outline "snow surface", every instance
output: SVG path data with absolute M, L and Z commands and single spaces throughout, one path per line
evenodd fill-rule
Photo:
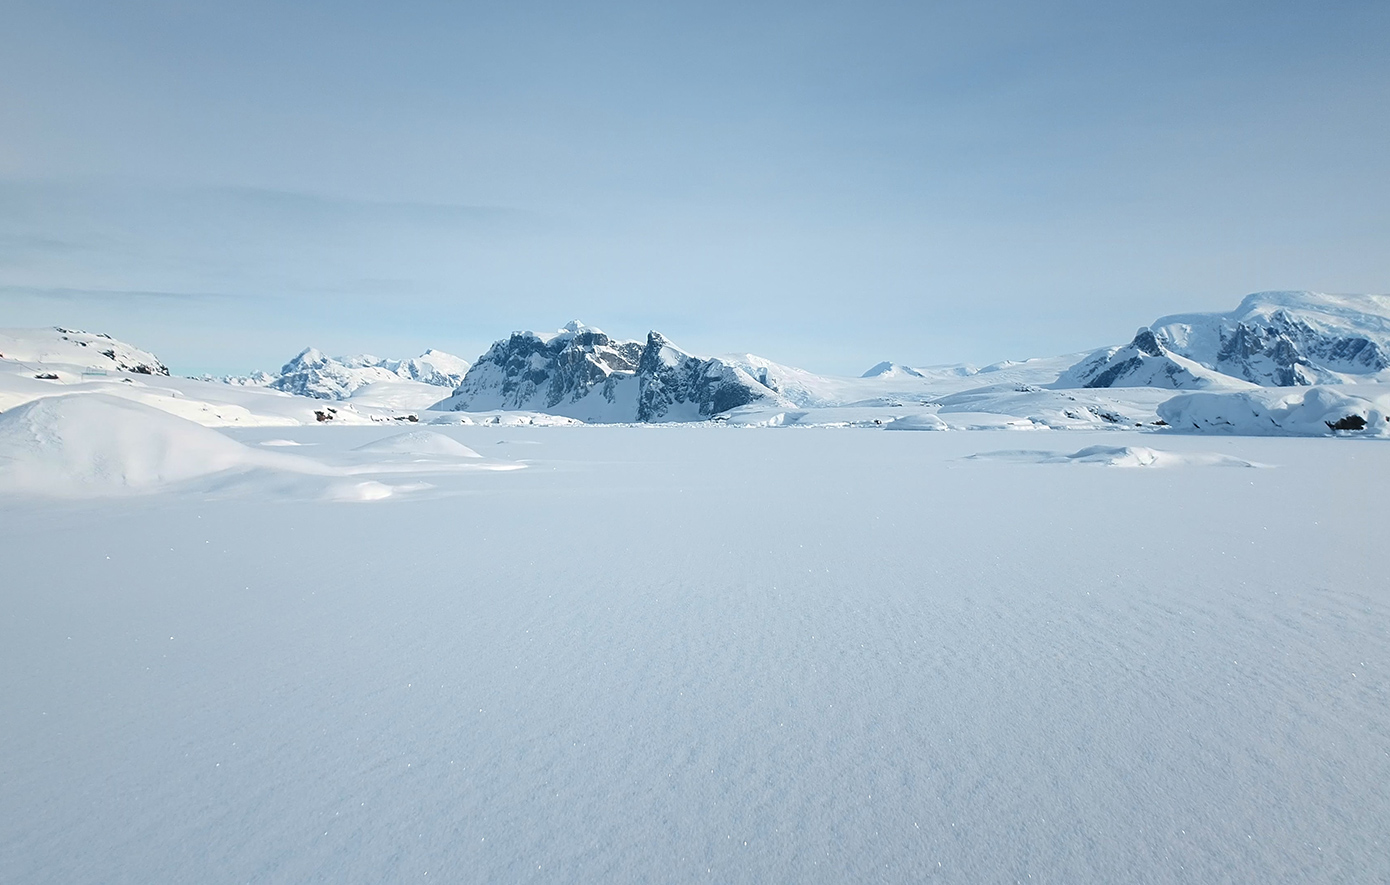
M 433 426 L 473 451 L 525 453 L 528 470 L 407 474 L 432 488 L 372 501 L 391 474 L 337 477 L 353 506 L 315 496 L 234 495 L 196 481 L 135 497 L 66 500 L 0 495 L 7 615 L 0 619 L 0 881 L 81 883 L 222 882 L 1378 882 L 1390 879 L 1390 584 L 1381 577 L 1390 447 L 1342 440 L 1070 431 L 1060 452 L 1151 449 L 1189 459 L 1159 471 L 969 459 L 970 454 L 1018 448 L 1015 433 L 889 433 L 811 428 L 762 432 L 710 425 L 646 427 Z M 342 470 L 374 455 L 354 449 L 400 432 L 379 426 L 311 426 L 213 430 L 251 451 L 281 439 Z M 1275 467 L 1263 470 L 1194 467 L 1192 457 L 1213 454 Z

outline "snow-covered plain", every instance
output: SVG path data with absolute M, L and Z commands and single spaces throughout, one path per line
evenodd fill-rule
M 186 478 L 143 495 L 62 499 L 0 494 L 6 616 L 0 619 L 0 881 L 76 883 L 223 882 L 1372 882 L 1390 880 L 1390 583 L 1382 573 L 1390 449 L 1379 441 L 1186 435 L 1132 431 L 891 433 L 861 428 L 494 426 L 308 426 L 217 429 L 247 451 L 326 464 L 329 477 L 258 468 L 229 483 Z M 418 487 L 380 500 L 333 501 L 322 484 L 360 477 Z M 441 469 L 440 460 L 475 463 L 466 450 L 520 470 Z

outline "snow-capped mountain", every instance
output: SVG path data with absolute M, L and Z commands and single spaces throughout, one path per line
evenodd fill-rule
M 1172 353 L 1165 348 L 1152 329 L 1142 327 L 1128 345 L 1103 349 L 1095 352 L 1062 374 L 1054 386 L 1061 388 L 1101 388 L 1146 387 L 1181 389 L 1229 388 L 1249 385 L 1185 357 Z
M 168 376 L 169 371 L 155 355 L 101 333 L 90 333 L 58 327 L 49 328 L 0 330 L 0 359 L 26 363 L 43 364 L 50 369 L 67 369 L 129 372 L 138 374 Z
M 1390 295 L 1333 295 L 1302 291 L 1256 293 L 1246 297 L 1235 311 L 1224 313 L 1170 315 L 1141 330 L 1127 347 L 1098 350 L 1061 376 L 1058 387 L 1154 386 L 1184 389 L 1231 385 L 1227 378 L 1267 387 L 1390 381 Z
M 415 382 L 441 388 L 454 388 L 461 382 L 470 365 L 467 360 L 432 349 L 416 358 L 403 360 L 385 359 L 369 355 L 330 357 L 313 347 L 307 348 L 284 365 L 276 376 L 261 371 L 249 376 L 220 379 L 227 383 L 249 386 L 263 386 L 293 394 L 319 399 L 341 400 L 351 397 L 361 388 L 381 382 Z
M 452 397 L 439 408 L 471 411 L 491 409 L 530 409 L 598 423 L 699 420 L 757 401 L 791 404 L 742 368 L 719 358 L 704 359 L 684 352 L 653 330 L 645 342 L 616 340 L 597 329 L 574 320 L 557 333 L 544 335 L 519 331 L 496 343 L 471 367 Z
M 1376 380 L 1375 376 L 1390 368 L 1390 295 L 1333 295 L 1303 291 L 1255 293 L 1246 297 L 1238 308 L 1230 313 L 1173 315 L 1159 319 L 1151 327 L 1169 349 L 1222 372 L 1265 386 L 1296 386 Z
M 919 371 L 911 367 L 897 364 L 890 361 L 883 361 L 870 368 L 860 377 L 867 378 L 888 378 L 905 376 L 918 377 L 926 377 Z

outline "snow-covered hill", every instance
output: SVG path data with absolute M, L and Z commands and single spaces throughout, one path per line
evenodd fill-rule
M 872 367 L 864 373 L 862 377 L 867 378 L 899 377 L 905 375 L 913 377 L 923 377 L 922 373 L 911 367 L 901 365 L 888 361 L 883 361 Z
M 1334 295 L 1302 291 L 1254 293 L 1246 297 L 1234 312 L 1170 315 L 1139 331 L 1130 345 L 1097 350 L 1062 376 L 1057 386 L 1074 387 L 1150 386 L 1183 389 L 1240 386 L 1227 379 L 1269 387 L 1390 381 L 1390 295 Z
M 58 327 L 35 329 L 0 329 L 0 360 L 42 364 L 47 372 L 83 373 L 116 371 L 150 375 L 168 376 L 170 372 L 155 355 L 100 333 L 95 334 Z
M 615 340 L 598 329 L 573 321 L 554 335 L 520 331 L 494 344 L 470 369 L 452 397 L 438 408 L 462 411 L 498 409 L 527 409 L 602 423 L 648 422 L 701 420 L 753 402 L 792 404 L 743 368 L 721 358 L 704 359 L 682 351 L 654 330 L 644 342 Z

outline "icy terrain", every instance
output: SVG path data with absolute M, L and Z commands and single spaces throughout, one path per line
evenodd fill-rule
M 326 477 L 262 469 L 159 486 L 142 495 L 61 500 L 0 494 L 7 614 L 0 622 L 0 882 L 403 882 L 1372 882 L 1390 879 L 1390 593 L 1380 562 L 1390 484 L 1390 447 L 1356 440 L 1075 432 L 916 433 L 831 428 L 435 426 L 428 428 L 317 425 L 212 430 L 238 449 L 304 458 L 340 472 Z M 329 501 L 324 484 L 367 478 L 427 486 L 379 500 Z M 476 454 L 526 470 L 452 470 Z

